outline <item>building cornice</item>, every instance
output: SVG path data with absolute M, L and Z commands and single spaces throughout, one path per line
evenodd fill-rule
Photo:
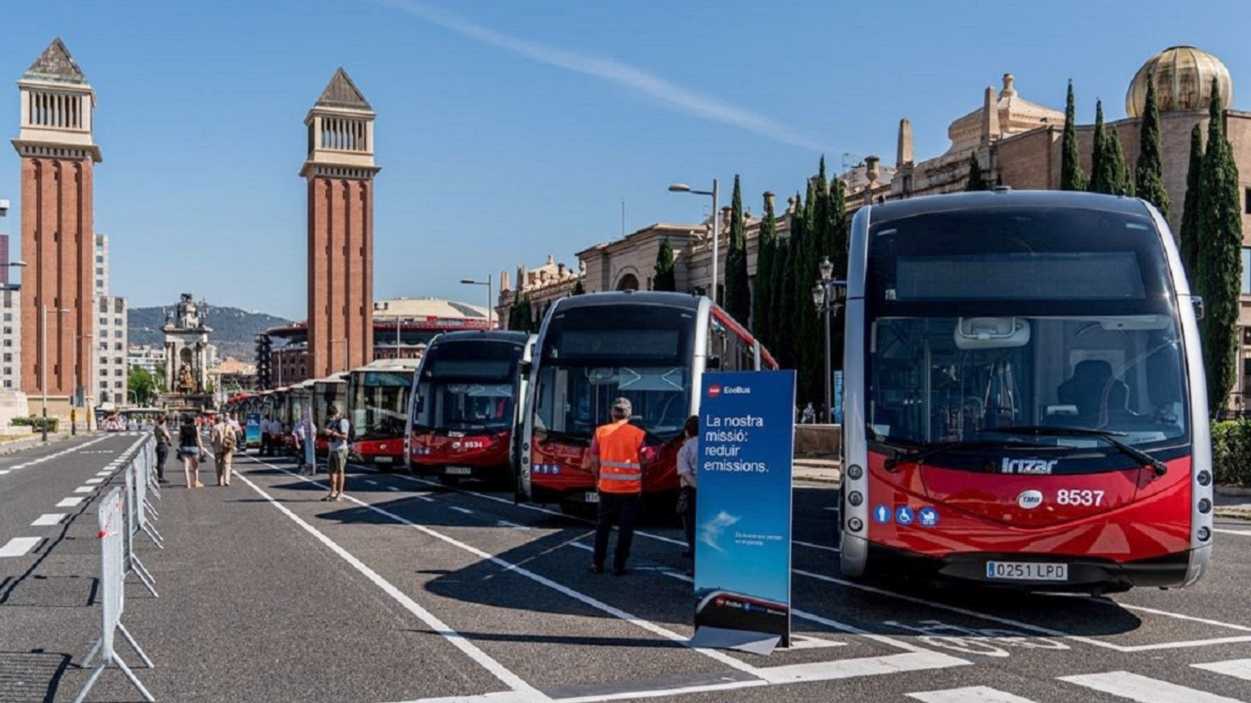
M 19 155 L 31 158 L 69 159 L 85 160 L 89 158 L 95 163 L 103 162 L 99 146 L 94 144 L 75 144 L 59 142 L 14 139 L 10 141 Z

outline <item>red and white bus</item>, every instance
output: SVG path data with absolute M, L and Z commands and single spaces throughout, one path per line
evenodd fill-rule
M 861 208 L 853 218 L 845 321 L 843 483 L 841 490 L 841 567 L 851 578 L 899 564 L 957 579 L 1037 590 L 1112 592 L 1136 586 L 1183 587 L 1201 578 L 1210 557 L 1212 533 L 1212 471 L 1205 382 L 1196 319 L 1202 315 L 1202 302 L 1191 294 L 1168 226 L 1155 209 L 1138 199 L 1066 192 L 999 191 L 926 197 Z
M 445 333 L 434 338 L 425 351 L 413 380 L 411 407 L 408 418 L 406 454 L 413 472 L 435 474 L 445 482 L 454 483 L 463 478 L 477 478 L 504 484 L 509 482 L 511 449 L 517 422 L 517 398 L 524 395 L 523 360 L 533 336 L 523 332 L 482 330 Z
M 380 467 L 404 466 L 405 462 L 405 434 L 412 383 L 418 363 L 417 359 L 380 359 L 352 371 L 348 383 L 348 413 L 355 434 L 351 447 L 354 460 Z
M 545 318 L 535 348 L 518 470 L 518 498 L 558 503 L 565 509 L 598 501 L 594 478 L 582 465 L 596 427 L 610 421 L 610 405 L 618 395 L 631 399 L 634 415 L 630 421 L 645 431 L 648 450 L 643 458 L 643 496 L 672 500 L 678 489 L 676 458 L 686 417 L 699 412 L 700 394 L 696 392 L 705 370 L 740 371 L 778 368 L 773 358 L 748 331 L 706 297 L 664 292 L 617 292 L 579 295 L 557 300 Z

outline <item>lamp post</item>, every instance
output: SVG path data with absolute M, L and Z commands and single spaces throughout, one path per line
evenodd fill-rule
M 832 279 L 834 265 L 825 256 L 819 266 L 819 278 L 812 289 L 812 298 L 819 314 L 824 315 L 824 372 L 825 420 L 828 425 L 833 423 L 832 406 L 831 314 L 836 314 L 842 307 L 846 292 L 846 281 Z
M 39 343 L 40 353 L 40 383 L 42 415 L 41 441 L 47 443 L 47 407 L 46 378 L 46 331 L 48 307 L 41 305 L 41 319 Z M 62 315 L 73 311 L 68 308 L 55 308 L 54 310 Z
M 483 282 L 471 279 L 461 279 L 460 284 L 471 285 L 485 286 L 487 290 L 488 329 L 493 329 L 493 323 L 492 313 L 493 309 L 493 289 L 489 273 Z
M 669 192 L 687 193 L 706 196 L 710 196 L 712 200 L 713 245 L 712 250 L 712 263 L 711 270 L 712 274 L 711 297 L 713 302 L 717 304 L 718 282 L 719 244 L 719 224 L 718 195 L 719 191 L 718 181 L 715 177 L 712 182 L 712 189 L 708 191 L 694 190 L 689 185 L 682 183 L 671 184 L 668 188 Z

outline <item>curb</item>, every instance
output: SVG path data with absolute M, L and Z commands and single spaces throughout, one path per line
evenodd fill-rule
M 1251 509 L 1241 508 L 1224 508 L 1218 507 L 1214 509 L 1213 514 L 1215 517 L 1245 520 L 1251 521 Z

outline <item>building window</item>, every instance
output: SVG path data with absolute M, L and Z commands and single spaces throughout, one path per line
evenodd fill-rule
M 3 318 L 5 322 L 11 322 L 12 320 L 12 313 L 9 313 L 5 312 Z
M 3 382 L 4 384 L 5 389 L 12 388 L 12 381 L 7 379 Z
M 1241 264 L 1242 268 L 1241 275 L 1241 294 L 1246 295 L 1251 295 L 1251 247 L 1242 247 L 1241 252 Z
M 122 388 L 123 386 L 122 382 L 120 381 L 115 381 L 114 383 L 114 387 L 118 389 Z
M 1244 212 L 1247 214 L 1251 214 L 1251 188 L 1246 188 L 1244 192 Z
M 12 357 L 13 357 L 12 353 L 4 353 L 3 358 L 4 362 L 12 362 Z

